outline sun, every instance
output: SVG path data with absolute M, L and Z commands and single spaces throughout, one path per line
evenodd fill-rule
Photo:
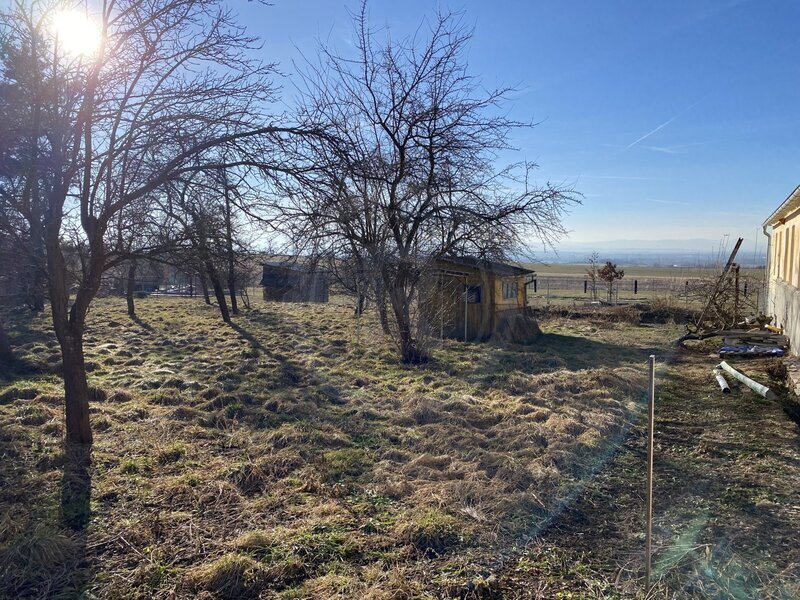
M 77 10 L 62 10 L 54 14 L 52 18 L 52 30 L 58 41 L 58 45 L 67 53 L 76 57 L 93 55 L 99 50 L 102 34 L 99 24 L 83 13 Z

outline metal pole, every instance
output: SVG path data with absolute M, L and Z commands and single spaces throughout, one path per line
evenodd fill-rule
M 655 356 L 650 354 L 649 361 L 649 383 L 648 406 L 648 443 L 647 457 L 646 524 L 646 585 L 645 594 L 649 593 L 651 586 L 652 565 L 651 563 L 652 541 L 653 488 L 653 461 L 654 439 L 654 416 L 655 394 Z

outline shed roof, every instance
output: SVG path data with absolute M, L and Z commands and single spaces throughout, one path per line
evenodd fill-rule
M 788 197 L 763 223 L 764 226 L 774 225 L 796 210 L 800 208 L 800 186 L 798 186 Z
M 436 262 L 468 267 L 483 271 L 490 272 L 497 275 L 506 276 L 520 276 L 535 273 L 535 271 L 512 264 L 467 256 L 460 256 L 456 257 L 442 257 Z
M 262 263 L 262 266 L 267 267 L 299 272 L 300 273 L 326 273 L 327 270 L 316 266 L 313 262 L 294 259 L 282 261 L 267 261 Z

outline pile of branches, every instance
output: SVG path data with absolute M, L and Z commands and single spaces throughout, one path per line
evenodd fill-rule
M 722 274 L 715 278 L 696 281 L 688 287 L 687 294 L 689 301 L 704 307 L 703 311 L 699 313 L 696 320 L 687 324 L 687 328 L 690 333 L 699 333 L 705 331 L 726 329 L 735 327 L 741 323 L 745 317 L 758 314 L 757 296 L 751 293 L 745 297 L 741 284 L 738 280 L 735 269 L 731 269 L 728 273 Z

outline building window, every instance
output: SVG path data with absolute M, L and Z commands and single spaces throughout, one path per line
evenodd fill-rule
M 466 302 L 470 304 L 477 304 L 481 303 L 481 285 L 465 285 Z
M 502 285 L 502 296 L 503 300 L 515 300 L 517 297 L 517 283 L 515 282 L 510 283 L 504 282 Z

